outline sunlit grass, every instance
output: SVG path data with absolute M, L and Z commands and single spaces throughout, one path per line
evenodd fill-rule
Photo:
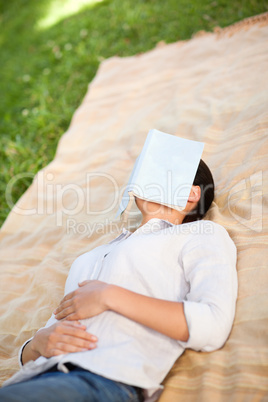
M 78 13 L 85 8 L 99 2 L 104 0 L 54 0 L 50 5 L 45 16 L 43 17 L 37 22 L 36 27 L 40 29 L 46 29 L 54 25 L 68 17 Z

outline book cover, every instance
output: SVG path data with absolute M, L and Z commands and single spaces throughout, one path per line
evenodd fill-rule
M 124 191 L 117 215 L 124 212 L 129 206 L 130 199 L 134 199 L 134 195 L 139 198 L 168 206 L 175 209 L 182 210 L 185 208 L 199 163 L 203 152 L 204 143 L 182 138 L 153 129 L 149 131 L 141 152 L 136 161 L 128 183 Z

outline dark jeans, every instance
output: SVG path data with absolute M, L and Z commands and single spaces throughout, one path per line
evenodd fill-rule
M 75 366 L 69 365 L 70 373 L 64 373 L 57 370 L 56 367 L 29 380 L 4 387 L 0 389 L 0 401 L 5 402 L 95 402 L 139 402 L 143 401 L 142 390 L 139 388 L 114 381 Z

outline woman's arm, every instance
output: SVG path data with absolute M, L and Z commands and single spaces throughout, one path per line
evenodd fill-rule
M 69 353 L 84 351 L 94 349 L 96 346 L 97 338 L 94 336 L 86 332 L 86 327 L 78 322 L 76 321 L 61 321 L 53 325 L 42 329 L 37 332 L 31 341 L 26 344 L 22 351 L 21 358 L 21 363 L 24 364 L 31 360 L 36 360 L 39 356 L 49 357 Z
M 108 288 L 106 295 L 106 304 L 109 309 L 141 324 L 142 324 L 174 339 L 187 342 L 189 336 L 188 328 L 184 312 L 184 307 L 182 302 L 174 302 L 153 298 L 132 292 L 120 287 L 114 286 Z
M 177 302 L 167 301 L 146 296 L 130 291 L 121 287 L 98 281 L 86 281 L 81 283 L 79 288 L 65 296 L 58 307 L 54 312 L 57 319 L 78 320 L 95 316 L 105 311 L 109 310 L 113 311 L 159 332 L 171 338 L 183 341 L 187 341 L 189 337 L 189 333 L 182 302 Z

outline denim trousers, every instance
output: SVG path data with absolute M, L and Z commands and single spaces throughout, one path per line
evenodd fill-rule
M 58 371 L 55 367 L 46 372 L 36 376 L 26 381 L 7 386 L 0 389 L 0 401 L 3 402 L 111 402 L 143 402 L 142 389 L 111 380 L 78 367 L 73 366 L 68 374 Z

